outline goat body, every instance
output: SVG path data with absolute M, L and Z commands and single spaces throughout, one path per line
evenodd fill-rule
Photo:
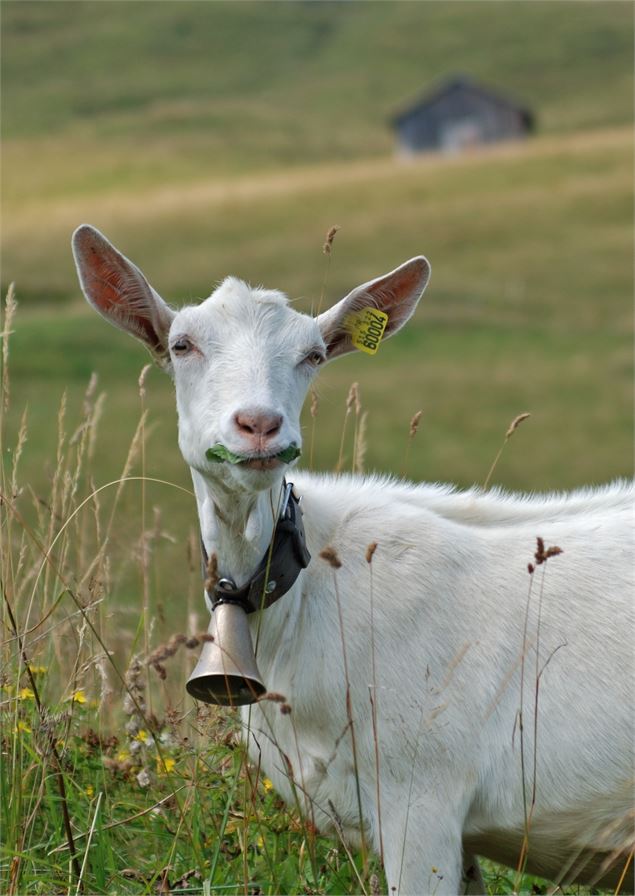
M 585 881 L 616 887 L 632 847 L 633 721 L 630 692 L 633 678 L 633 488 L 623 483 L 596 490 L 530 498 L 403 483 L 382 478 L 313 475 L 293 470 L 292 478 L 302 502 L 307 544 L 314 559 L 283 599 L 250 617 L 260 670 L 270 690 L 283 695 L 291 712 L 266 699 L 242 710 L 249 751 L 285 798 L 298 803 L 316 825 L 358 843 L 362 839 L 383 857 L 390 892 L 413 894 L 483 891 L 475 854 L 515 866 L 525 854 L 527 869 L 558 882 Z M 253 289 L 230 277 L 200 306 L 172 312 L 133 265 L 92 228 L 83 225 L 74 235 L 74 253 L 87 300 L 108 320 L 143 340 L 175 381 L 179 421 L 179 446 L 191 469 L 205 548 L 217 557 L 219 572 L 241 585 L 252 576 L 273 534 L 284 469 L 277 456 L 301 440 L 299 412 L 317 366 L 352 349 L 350 315 L 376 307 L 388 314 L 387 336 L 408 321 L 429 278 L 429 264 L 421 256 L 362 286 L 315 320 L 290 309 L 281 293 Z M 211 464 L 205 450 L 219 443 L 244 463 Z M 537 537 L 562 554 L 534 559 Z M 473 872 L 462 882 L 462 864 Z
M 325 561 L 313 563 L 292 594 L 267 610 L 260 624 L 258 662 L 265 680 L 289 698 L 292 717 L 265 701 L 242 712 L 256 754 L 279 791 L 291 800 L 290 767 L 298 790 L 307 794 L 307 812 L 323 830 L 335 823 L 351 834 L 360 830 L 355 768 L 359 782 L 365 837 L 379 851 L 381 837 L 389 883 L 403 893 L 458 892 L 461 849 L 516 866 L 529 817 L 528 870 L 554 880 L 599 880 L 614 887 L 624 864 L 605 876 L 602 862 L 625 854 L 632 834 L 632 645 L 624 633 L 632 630 L 632 489 L 621 485 L 544 500 L 411 487 L 376 479 L 309 476 L 293 477 L 303 502 L 308 543 L 314 557 L 325 544 L 333 546 L 342 565 L 336 571 Z M 538 535 L 564 552 L 528 573 Z M 352 708 L 356 757 L 353 753 L 346 703 L 348 693 Z M 371 543 L 378 544 L 369 564 L 365 556 Z M 377 807 L 377 772 L 381 815 Z

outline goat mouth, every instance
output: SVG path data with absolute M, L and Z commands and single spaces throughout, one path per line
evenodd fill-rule
M 282 462 L 276 454 L 271 456 L 263 457 L 247 458 L 240 463 L 241 467 L 253 470 L 266 471 L 275 469 L 282 465 L 283 461 Z
M 274 454 L 266 455 L 247 456 L 235 454 L 219 443 L 205 452 L 208 460 L 218 463 L 227 462 L 231 464 L 258 470 L 271 470 L 282 464 L 288 464 L 300 456 L 301 451 L 295 443 L 291 443 L 284 449 Z

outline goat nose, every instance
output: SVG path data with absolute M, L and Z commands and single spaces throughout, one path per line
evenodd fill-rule
M 237 412 L 234 417 L 236 425 L 242 434 L 251 436 L 255 436 L 261 439 L 268 439 L 273 437 L 278 434 L 282 426 L 283 418 L 280 414 L 270 412 L 252 411 L 246 410 Z

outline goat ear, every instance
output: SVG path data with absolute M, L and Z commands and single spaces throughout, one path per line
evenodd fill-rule
M 81 287 L 88 302 L 109 322 L 139 339 L 146 345 L 159 365 L 165 368 L 169 365 L 168 334 L 174 313 L 153 289 L 139 269 L 116 249 L 98 230 L 89 225 L 81 225 L 73 234 L 72 247 Z
M 348 322 L 350 315 L 366 308 L 374 308 L 385 312 L 388 316 L 383 338 L 393 335 L 410 319 L 429 280 L 431 269 L 426 257 L 418 256 L 406 262 L 392 272 L 361 285 L 329 310 L 321 314 L 317 319 L 327 348 L 327 360 L 349 352 L 355 348 L 351 338 L 351 328 Z

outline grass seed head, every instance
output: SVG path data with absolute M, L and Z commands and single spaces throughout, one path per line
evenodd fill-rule
M 513 419 L 506 433 L 505 438 L 506 440 L 510 438 L 522 422 L 527 419 L 532 415 L 527 412 L 520 414 Z
M 412 439 L 416 435 L 423 411 L 420 410 L 414 414 L 410 422 L 409 434 Z
M 167 643 L 158 646 L 147 658 L 146 663 L 150 666 L 155 669 L 161 680 L 165 680 L 167 676 L 166 670 L 163 664 L 165 660 L 174 656 L 182 645 L 189 650 L 198 648 L 201 644 L 214 641 L 214 636 L 207 633 L 200 633 L 196 635 L 188 636 L 181 634 L 177 634 L 172 636 Z
M 94 370 L 91 374 L 87 388 L 84 395 L 83 412 L 85 418 L 91 418 L 93 406 L 93 400 L 96 390 L 98 382 L 98 375 Z
M 286 697 L 279 693 L 275 692 L 267 692 L 259 698 L 259 702 L 267 700 L 273 702 L 282 704 L 286 703 Z
M 323 254 L 327 255 L 331 254 L 333 242 L 336 234 L 340 228 L 339 226 L 332 226 L 327 232 L 325 241 L 323 247 Z
M 549 559 L 564 552 L 560 547 L 556 546 L 545 547 L 544 539 L 538 536 L 536 540 L 537 542 L 537 547 L 534 556 L 536 566 L 543 564 Z
M 177 634 L 172 636 L 166 644 L 162 645 L 155 649 L 148 659 L 148 663 L 152 663 L 153 661 L 165 659 L 174 655 L 178 649 L 188 638 L 182 634 Z
M 347 416 L 351 411 L 355 407 L 356 414 L 360 414 L 361 406 L 359 395 L 359 384 L 355 381 L 351 386 L 348 393 L 346 401 L 346 410 Z
M 138 382 L 139 394 L 142 401 L 144 400 L 146 395 L 145 384 L 146 378 L 148 373 L 152 366 L 152 364 L 146 364 L 142 369 L 139 376 Z

